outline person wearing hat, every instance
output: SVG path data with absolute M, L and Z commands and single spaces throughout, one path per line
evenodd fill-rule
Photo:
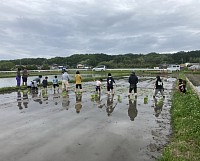
M 138 78 L 135 74 L 135 72 L 132 72 L 130 76 L 129 77 L 128 81 L 130 84 L 129 88 L 129 92 L 128 96 L 130 97 L 130 96 L 132 92 L 133 89 L 134 91 L 135 96 L 137 96 L 137 88 Z

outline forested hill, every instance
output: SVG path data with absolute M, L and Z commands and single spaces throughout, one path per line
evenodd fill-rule
M 36 66 L 48 66 L 56 64 L 59 65 L 63 65 L 69 68 L 75 68 L 77 64 L 81 64 L 92 67 L 102 64 L 106 65 L 109 68 L 125 68 L 146 67 L 153 67 L 158 66 L 161 64 L 179 64 L 189 62 L 196 63 L 200 63 L 200 50 L 195 51 L 183 52 L 179 52 L 172 54 L 161 54 L 157 53 L 141 54 L 132 54 L 132 53 L 120 55 L 109 55 L 101 53 L 99 54 L 75 54 L 68 57 L 57 57 L 48 59 L 44 58 L 28 58 L 13 60 L 5 60 L 0 61 L 0 70 L 9 70 L 15 66 L 15 65 Z

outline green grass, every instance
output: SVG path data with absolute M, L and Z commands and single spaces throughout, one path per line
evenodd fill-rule
M 197 96 L 192 90 L 189 86 L 186 94 L 184 95 L 178 92 L 175 92 L 173 96 L 171 112 L 171 122 L 173 130 L 173 133 L 169 144 L 164 148 L 163 157 L 159 160 L 162 161 L 199 161 L 200 159 L 200 101 Z
M 6 87 L 0 88 L 0 94 L 8 93 L 13 92 L 20 90 L 23 90 L 28 88 L 25 86 L 21 86 L 19 87 Z

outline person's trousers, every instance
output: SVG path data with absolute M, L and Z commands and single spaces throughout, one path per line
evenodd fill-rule
M 17 84 L 17 86 L 20 86 L 21 82 L 21 77 L 20 76 L 16 76 Z

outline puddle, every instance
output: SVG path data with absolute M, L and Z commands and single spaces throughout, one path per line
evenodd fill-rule
M 20 91 L 4 95 L 0 95 L 1 100 L 0 107 L 0 126 L 1 130 L 0 137 L 0 155 L 2 160 L 29 161 L 55 160 L 60 161 L 66 160 L 71 161 L 85 160 L 90 161 L 106 161 L 137 160 L 135 161 L 154 160 L 160 157 L 163 146 L 168 142 L 168 138 L 171 132 L 170 122 L 171 90 L 175 79 L 165 80 L 163 85 L 166 89 L 164 92 L 166 97 L 163 99 L 160 94 L 153 100 L 153 87 L 155 79 L 148 79 L 138 83 L 138 93 L 137 97 L 133 96 L 130 98 L 127 97 L 129 85 L 126 80 L 117 80 L 117 86 L 114 94 L 106 94 L 106 87 L 102 87 L 102 91 L 100 95 L 95 94 L 95 86 L 93 82 L 88 82 L 83 84 L 84 92 L 81 94 L 75 94 L 74 91 L 75 84 L 71 85 L 68 94 L 54 92 L 50 87 L 46 93 L 40 90 L 36 93 L 31 93 L 28 91 Z M 12 143 L 11 147 L 8 143 Z

